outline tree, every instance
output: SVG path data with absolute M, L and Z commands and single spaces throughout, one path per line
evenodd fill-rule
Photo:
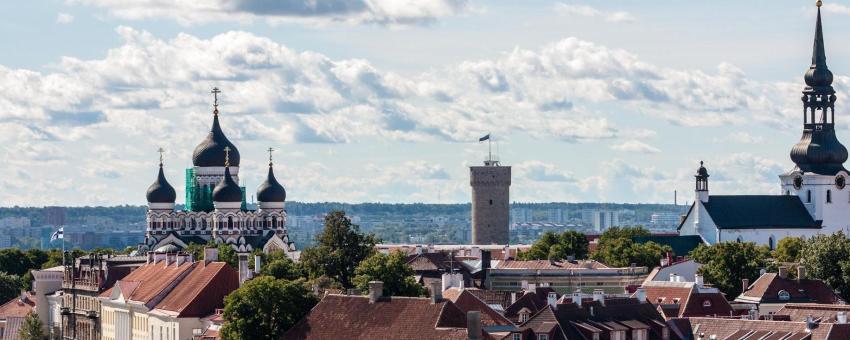
M 587 257 L 588 247 L 588 242 L 586 236 L 580 232 L 572 231 L 566 231 L 559 234 L 552 232 L 545 232 L 532 246 L 529 250 L 519 254 L 518 258 L 522 260 L 562 259 L 572 256 L 578 259 L 583 259 Z
M 18 296 L 23 286 L 21 278 L 19 276 L 0 272 L 0 304 L 6 303 L 8 301 Z
M 48 339 L 48 338 L 44 331 L 45 326 L 38 317 L 36 313 L 32 312 L 27 315 L 22 324 L 19 330 L 18 335 L 18 340 L 44 340 Z
M 29 257 L 24 252 L 17 248 L 9 248 L 5 249 L 0 249 L 0 271 L 19 276 L 21 276 L 34 267 L 33 263 Z
M 672 252 L 672 249 L 666 245 L 660 245 L 654 242 L 637 243 L 633 241 L 634 237 L 650 235 L 649 231 L 641 227 L 613 227 L 608 229 L 600 236 L 596 251 L 592 254 L 591 258 L 610 266 L 617 267 L 625 267 L 634 264 L 638 266 L 655 267 L 667 252 Z
M 226 297 L 223 317 L 226 321 L 221 329 L 222 340 L 277 339 L 303 317 L 318 303 L 318 299 L 305 288 L 302 281 L 279 280 L 269 276 L 261 276 L 248 281 L 244 285 Z
M 807 273 L 810 277 L 822 280 L 828 285 L 839 292 L 843 299 L 848 300 L 850 297 L 850 242 L 843 232 L 840 231 L 834 234 L 830 235 L 819 234 L 807 239 L 803 244 L 800 254 L 800 264 L 806 268 Z
M 300 264 L 293 261 L 282 251 L 275 251 L 268 254 L 260 255 L 264 257 L 263 263 L 260 270 L 261 275 L 268 275 L 278 279 L 295 280 L 304 277 L 303 273 L 303 269 Z
M 369 291 L 369 281 L 383 281 L 383 295 L 388 296 L 421 296 L 426 294 L 425 288 L 418 283 L 414 278 L 415 273 L 412 267 L 408 265 L 406 260 L 407 256 L 401 252 L 392 252 L 389 256 L 381 253 L 376 253 L 360 263 L 355 272 L 354 282 L 357 288 L 362 291 Z
M 301 261 L 311 278 L 326 276 L 337 281 L 345 288 L 353 288 L 352 280 L 355 274 L 355 270 L 359 263 L 375 252 L 375 244 L 379 241 L 374 235 L 361 233 L 358 226 L 352 223 L 343 211 L 331 211 L 325 218 L 325 228 L 316 238 L 316 246 L 304 250 L 301 256 Z
M 218 261 L 227 263 L 229 265 L 234 268 L 239 268 L 238 263 L 238 256 L 236 252 L 231 245 L 224 243 L 220 243 L 214 246 L 218 249 Z
M 779 241 L 776 248 L 773 253 L 775 259 L 780 262 L 798 262 L 800 258 L 801 250 L 804 244 L 804 240 L 799 237 L 785 237 Z
M 702 264 L 698 272 L 703 275 L 704 279 L 732 299 L 738 296 L 742 291 L 742 280 L 747 279 L 752 282 L 759 277 L 761 268 L 766 267 L 770 252 L 766 246 L 758 246 L 750 242 L 743 243 L 733 242 L 722 242 L 709 246 L 701 245 L 691 251 L 690 256 L 696 262 Z

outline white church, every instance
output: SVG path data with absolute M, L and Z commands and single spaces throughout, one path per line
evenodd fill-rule
M 709 174 L 702 162 L 695 176 L 696 182 L 695 201 L 678 228 L 680 235 L 699 235 L 705 243 L 712 244 L 727 241 L 750 242 L 767 245 L 773 250 L 778 241 L 787 236 L 809 236 L 820 233 L 829 234 L 839 231 L 850 232 L 850 189 L 845 188 L 848 172 L 842 164 L 848 159 L 848 151 L 836 138 L 834 119 L 835 92 L 832 86 L 833 76 L 826 64 L 820 9 L 819 5 L 813 49 L 812 64 L 804 76 L 806 85 L 803 91 L 804 121 L 802 137 L 789 154 L 796 167 L 780 175 L 781 195 L 710 195 L 708 187 Z

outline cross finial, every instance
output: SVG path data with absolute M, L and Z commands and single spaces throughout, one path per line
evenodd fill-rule
M 229 167 L 230 166 L 229 159 L 229 154 L 230 150 L 231 150 L 229 146 L 227 146 L 224 148 L 225 156 L 225 167 Z
M 158 151 L 159 155 L 159 164 L 161 168 L 163 164 L 163 155 L 165 151 L 162 147 L 159 147 L 157 151 Z
M 274 150 L 273 148 L 269 147 L 267 150 L 269 154 L 269 166 L 272 166 L 272 153 Z
M 218 102 L 217 95 L 222 92 L 216 87 L 214 87 L 211 92 L 213 95 L 214 93 L 214 114 L 218 115 Z
M 704 162 L 702 161 L 700 161 L 700 166 L 703 166 Z

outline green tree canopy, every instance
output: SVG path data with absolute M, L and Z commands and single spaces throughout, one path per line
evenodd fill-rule
M 779 241 L 776 248 L 773 253 L 775 259 L 780 262 L 798 262 L 800 258 L 802 247 L 803 249 L 804 241 L 801 237 L 785 237 Z
M 34 313 L 29 313 L 23 322 L 19 330 L 18 335 L 18 340 L 45 340 L 49 338 L 44 331 L 45 326 L 38 317 L 38 315 Z
M 261 268 L 261 275 L 268 275 L 278 279 L 295 280 L 304 277 L 303 269 L 300 264 L 293 261 L 282 251 L 275 251 L 268 254 L 261 255 L 264 259 Z
M 0 272 L 0 305 L 19 295 L 21 290 L 23 287 L 21 277 L 3 272 Z
M 407 256 L 401 252 L 392 252 L 389 256 L 381 253 L 376 253 L 360 263 L 355 272 L 354 282 L 357 288 L 362 291 L 368 291 L 370 281 L 383 281 L 383 295 L 390 296 L 421 296 L 427 294 L 425 288 L 415 281 L 414 277 L 415 273 L 412 267 L 406 263 Z
M 587 257 L 588 249 L 588 242 L 586 236 L 582 233 L 574 231 L 566 231 L 559 234 L 552 232 L 545 232 L 532 246 L 528 251 L 522 252 L 517 257 L 522 260 L 562 259 L 573 256 L 577 259 L 583 259 Z
M 808 276 L 822 280 L 828 285 L 839 292 L 843 299 L 847 300 L 850 299 L 850 241 L 843 232 L 840 231 L 831 235 L 820 234 L 813 236 L 805 241 L 800 252 L 800 264 L 805 267 Z
M 372 255 L 375 251 L 374 245 L 379 241 L 374 235 L 361 233 L 358 226 L 352 223 L 343 211 L 332 211 L 325 218 L 325 226 L 323 232 L 316 236 L 317 243 L 314 247 L 305 249 L 302 253 L 300 260 L 311 278 L 326 276 L 337 281 L 345 288 L 352 288 L 356 268 L 360 262 Z
M 752 282 L 759 277 L 761 269 L 766 267 L 770 252 L 766 246 L 758 246 L 750 242 L 743 243 L 733 242 L 722 242 L 710 246 L 700 245 L 689 254 L 691 258 L 702 265 L 698 272 L 703 275 L 706 282 L 711 284 L 732 299 L 738 296 L 742 291 L 742 280 L 747 279 Z
M 303 317 L 318 303 L 318 299 L 305 288 L 302 281 L 292 281 L 276 279 L 270 276 L 260 276 L 247 282 L 241 287 L 226 297 L 223 317 L 226 321 L 220 333 L 223 340 L 234 340 L 277 339 Z
M 0 249 L 0 271 L 19 276 L 23 275 L 31 269 L 35 268 L 35 264 L 32 262 L 31 257 L 24 252 L 17 248 L 8 248 L 4 249 Z
M 637 243 L 632 240 L 633 237 L 650 235 L 649 231 L 641 227 L 614 227 L 606 229 L 600 237 L 598 241 L 597 249 L 590 257 L 609 266 L 618 267 L 625 267 L 635 263 L 638 266 L 644 266 L 652 268 L 660 263 L 660 259 L 668 252 L 672 252 L 672 249 L 666 245 L 660 245 L 654 242 Z

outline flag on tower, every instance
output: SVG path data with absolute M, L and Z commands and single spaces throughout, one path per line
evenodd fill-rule
M 61 227 L 51 235 L 51 241 L 54 241 L 58 239 L 64 239 L 64 227 Z
M 490 139 L 490 135 L 488 132 L 488 134 L 480 138 L 479 137 L 479 142 L 486 141 L 484 140 L 488 140 Z

